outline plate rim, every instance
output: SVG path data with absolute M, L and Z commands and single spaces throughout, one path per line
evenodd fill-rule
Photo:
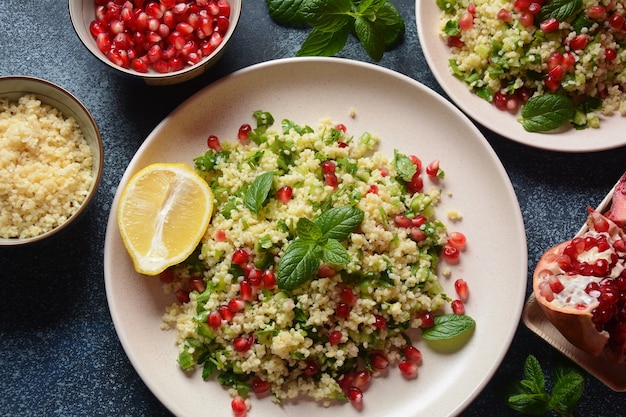
M 527 255 L 528 251 L 523 218 L 515 192 L 508 176 L 498 156 L 479 130 L 464 113 L 433 90 L 416 80 L 393 70 L 373 64 L 344 58 L 324 57 L 299 57 L 297 58 L 284 58 L 262 62 L 243 68 L 225 76 L 201 89 L 182 102 L 153 129 L 135 153 L 124 172 L 112 203 L 105 237 L 104 262 L 106 294 L 110 312 L 118 338 L 133 367 L 156 398 L 168 409 L 178 415 L 182 415 L 182 411 L 176 406 L 166 401 L 159 395 L 160 389 L 152 383 L 138 363 L 132 348 L 124 338 L 120 318 L 112 307 L 115 303 L 110 282 L 111 271 L 107 256 L 111 251 L 112 240 L 109 235 L 117 231 L 116 217 L 115 212 L 121 188 L 131 174 L 131 168 L 140 169 L 134 166 L 139 158 L 151 144 L 156 134 L 168 120 L 200 96 L 209 92 L 223 83 L 227 83 L 259 70 L 271 67 L 311 62 L 360 67 L 366 70 L 398 78 L 402 81 L 410 84 L 435 100 L 462 119 L 482 141 L 485 150 L 497 163 L 507 187 L 507 192 L 517 205 L 515 216 L 517 220 L 515 226 L 521 234 L 520 249 L 525 255 L 519 266 L 521 270 L 514 272 L 527 279 Z M 526 295 L 522 292 L 517 303 L 511 303 L 512 317 L 516 317 L 515 325 L 509 326 L 507 333 L 500 336 L 506 348 L 500 350 L 494 364 L 478 385 L 474 387 L 460 404 L 454 410 L 455 414 L 463 411 L 479 395 L 496 372 L 510 347 L 519 323 Z

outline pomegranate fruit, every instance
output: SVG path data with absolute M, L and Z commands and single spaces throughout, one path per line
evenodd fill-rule
M 626 363 L 626 234 L 622 226 L 626 224 L 626 173 L 615 187 L 611 209 L 604 215 L 590 208 L 587 220 L 588 230 L 572 239 L 561 243 L 549 249 L 541 256 L 533 275 L 533 291 L 538 303 L 548 318 L 567 340 L 580 349 L 594 356 L 603 356 L 614 363 Z

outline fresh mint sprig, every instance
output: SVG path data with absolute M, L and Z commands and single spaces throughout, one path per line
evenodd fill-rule
M 542 132 L 554 130 L 570 122 L 575 113 L 575 106 L 571 98 L 567 96 L 558 94 L 545 94 L 533 97 L 526 103 L 522 109 L 520 121 L 525 129 L 530 132 Z
M 384 52 L 392 47 L 405 35 L 405 25 L 401 15 L 389 0 L 266 0 L 269 13 L 272 18 L 280 24 L 294 26 L 309 26 L 312 30 L 295 55 L 300 56 L 334 56 L 344 48 L 351 33 L 355 35 L 372 60 L 379 61 L 383 58 Z
M 277 283 L 279 288 L 285 290 L 294 290 L 314 276 L 322 261 L 335 266 L 346 264 L 350 262 L 350 256 L 341 243 L 345 239 L 360 226 L 364 218 L 364 212 L 356 207 L 344 206 L 329 209 L 314 221 L 304 218 L 299 219 L 296 228 L 297 237 L 287 247 L 278 265 L 277 276 Z
M 573 410 L 584 392 L 584 377 L 576 367 L 566 367 L 558 364 L 555 366 L 554 385 L 551 393 L 547 391 L 545 377 L 540 365 L 535 356 L 529 355 L 525 361 L 523 379 L 516 384 L 506 396 L 507 405 L 512 409 L 528 415 L 542 416 L 552 410 L 560 417 L 574 417 Z

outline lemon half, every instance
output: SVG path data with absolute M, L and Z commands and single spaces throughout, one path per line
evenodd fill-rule
M 170 266 L 175 265 L 185 260 L 194 250 L 207 230 L 213 211 L 213 194 L 208 184 L 188 165 L 181 163 L 157 163 L 148 166 L 136 173 L 129 181 L 122 192 L 117 211 L 119 229 L 124 244 L 133 261 L 135 269 L 142 274 L 153 276 L 160 273 Z

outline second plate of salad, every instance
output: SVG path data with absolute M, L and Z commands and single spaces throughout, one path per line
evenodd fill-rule
M 443 11 L 436 0 L 416 1 L 416 19 L 419 38 L 426 60 L 440 85 L 453 102 L 478 123 L 507 138 L 532 147 L 561 152 L 592 152 L 616 148 L 626 144 L 626 138 L 621 131 L 623 120 L 618 108 L 610 114 L 590 111 L 602 100 L 585 96 L 586 102 L 584 107 L 580 104 L 581 94 L 572 94 L 566 84 L 578 82 L 580 91 L 602 77 L 601 70 L 614 71 L 618 62 L 623 62 L 619 46 L 615 43 L 598 45 L 591 36 L 577 38 L 576 31 L 583 32 L 579 27 L 595 25 L 597 31 L 610 31 L 609 22 L 613 12 L 607 8 L 597 11 L 604 14 L 604 22 L 601 16 L 592 16 L 580 6 L 574 14 L 564 16 L 551 27 L 550 6 L 544 5 L 529 29 L 521 28 L 524 12 L 515 10 L 514 2 L 503 1 L 487 4 L 481 1 L 465 6 L 457 2 L 459 12 L 445 10 L 446 17 L 442 16 Z M 500 66 L 494 63 L 495 56 L 519 57 L 515 71 L 540 80 L 535 83 L 547 100 L 535 106 L 534 116 L 542 124 L 548 119 L 563 117 L 569 119 L 559 127 L 545 131 L 530 131 L 522 123 L 521 119 L 530 117 L 520 110 L 521 106 L 511 110 L 496 108 L 493 89 L 475 87 L 473 92 L 468 86 L 473 75 L 484 80 L 490 78 L 479 76 L 483 68 L 497 81 L 515 79 L 506 70 L 515 67 L 510 63 Z M 498 37 L 491 34 L 492 29 L 504 23 L 504 28 L 517 27 L 518 38 L 514 46 L 506 44 L 513 36 Z M 462 31 L 478 32 L 479 27 L 482 33 L 490 32 L 486 42 L 459 36 Z M 451 64 L 451 58 L 467 45 L 479 45 L 463 55 L 462 63 L 458 58 Z M 556 56 L 544 45 L 547 40 L 552 40 L 562 46 Z M 523 91 L 518 82 L 515 86 L 510 83 L 508 90 L 521 92 L 520 104 L 524 102 Z M 593 81 L 579 79 L 583 73 L 595 73 Z M 596 60 L 585 70 L 579 69 L 587 60 Z M 616 91 L 616 100 L 623 101 L 623 94 Z M 566 110 L 554 112 L 555 106 L 562 106 Z M 542 113 L 541 106 L 547 108 L 548 116 Z M 567 103 L 557 103 L 565 95 Z M 512 49 L 498 56 L 497 51 Z

